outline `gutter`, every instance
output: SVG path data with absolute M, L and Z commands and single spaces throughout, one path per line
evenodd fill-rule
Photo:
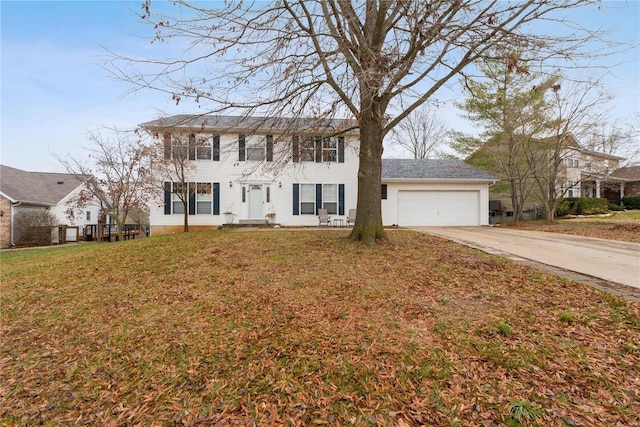
M 14 239 L 14 234 L 15 216 L 15 212 L 14 207 L 20 206 L 22 203 L 22 201 L 18 201 L 16 202 L 12 202 L 11 205 L 11 214 L 10 212 L 11 217 L 10 236 L 10 246 L 15 246 Z

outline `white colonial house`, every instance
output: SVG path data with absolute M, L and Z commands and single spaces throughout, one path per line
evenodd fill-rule
M 163 143 L 165 159 L 170 160 L 174 154 L 187 151 L 191 167 L 185 182 L 189 189 L 188 214 L 189 230 L 210 229 L 229 222 L 253 224 L 270 222 L 288 226 L 319 226 L 318 209 L 326 209 L 331 219 L 330 225 L 346 224 L 350 210 L 356 209 L 359 144 L 359 132 L 350 120 L 335 120 L 320 122 L 309 119 L 280 119 L 253 117 L 197 115 L 178 115 L 147 122 L 141 126 Z M 488 225 L 488 186 L 496 179 L 459 161 L 427 160 L 385 160 L 383 164 L 382 207 L 384 225 Z M 184 183 L 157 176 L 164 190 L 163 202 L 150 205 L 151 234 L 155 235 L 182 231 L 185 207 L 177 194 Z

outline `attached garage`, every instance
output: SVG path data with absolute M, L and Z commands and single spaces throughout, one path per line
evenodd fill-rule
M 496 178 L 459 160 L 443 159 L 383 159 L 383 170 L 382 177 L 383 189 L 382 212 L 384 225 L 415 226 L 475 226 L 488 225 L 488 193 L 489 185 L 496 181 Z

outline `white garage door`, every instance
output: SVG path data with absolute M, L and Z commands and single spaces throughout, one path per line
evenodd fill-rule
M 479 191 L 398 191 L 398 217 L 400 226 L 480 226 L 479 198 Z

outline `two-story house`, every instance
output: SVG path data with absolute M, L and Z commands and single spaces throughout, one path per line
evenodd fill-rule
M 167 176 L 157 176 L 164 193 L 161 201 L 150 206 L 151 235 L 155 235 L 182 231 L 185 205 L 180 195 L 185 185 L 189 189 L 187 206 L 189 230 L 210 229 L 231 221 L 249 224 L 271 222 L 287 226 L 318 226 L 318 209 L 326 209 L 333 224 L 344 224 L 351 209 L 356 209 L 359 160 L 359 133 L 354 122 L 347 120 L 318 121 L 311 119 L 299 119 L 198 115 L 178 115 L 151 121 L 141 125 L 162 145 L 166 162 L 186 154 L 189 165 L 183 182 Z M 381 194 L 384 225 L 488 225 L 488 187 L 496 178 L 458 161 L 442 161 L 388 160 L 384 159 Z
M 560 192 L 566 197 L 604 197 L 604 186 L 612 180 L 611 174 L 618 169 L 620 163 L 625 158 L 609 154 L 585 149 L 581 147 L 576 143 L 574 147 L 566 150 L 561 169 Z
M 67 240 L 77 240 L 83 232 L 85 226 L 97 222 L 100 211 L 100 206 L 98 202 L 87 203 L 82 209 L 77 207 L 75 199 L 85 187 L 86 182 L 91 176 L 60 173 L 38 172 L 26 171 L 0 164 L 0 243 L 3 248 L 21 244 L 21 227 L 16 225 L 21 220 L 20 216 L 31 211 L 46 210 L 56 219 L 55 225 L 64 225 L 77 228 L 78 233 L 74 235 L 68 234 Z M 53 243 L 58 243 L 59 238 L 55 232 L 51 235 Z

